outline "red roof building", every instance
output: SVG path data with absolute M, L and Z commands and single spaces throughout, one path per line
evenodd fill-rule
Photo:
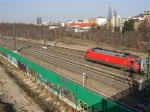
M 76 32 L 83 32 L 87 31 L 92 27 L 94 27 L 98 25 L 94 23 L 70 23 L 70 28 Z
M 85 27 L 90 28 L 93 26 L 96 26 L 96 24 L 94 23 L 71 23 L 70 26 L 73 27 L 83 27 L 81 28 Z

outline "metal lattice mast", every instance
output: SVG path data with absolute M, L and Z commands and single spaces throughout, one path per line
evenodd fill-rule
M 47 34 L 46 30 L 44 30 L 44 47 L 46 47 L 46 42 Z
M 14 43 L 14 51 L 16 51 L 16 31 L 15 27 L 13 27 L 13 31 Z
M 149 91 L 150 93 L 150 36 L 149 34 L 149 38 L 148 49 L 148 54 L 147 67 L 147 88 Z

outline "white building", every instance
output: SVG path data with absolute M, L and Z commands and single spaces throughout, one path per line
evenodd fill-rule
M 121 27 L 125 26 L 124 25 L 124 22 L 129 20 L 129 18 L 121 18 Z
M 49 29 L 53 29 L 63 27 L 65 26 L 65 23 L 57 22 L 50 22 L 49 27 Z
M 62 25 L 60 26 L 65 27 L 65 23 L 64 22 L 60 24 Z
M 107 22 L 107 18 L 103 17 L 97 17 L 97 19 L 96 23 L 100 26 L 105 25 Z
M 84 20 L 83 18 L 83 23 L 96 23 L 97 19 L 98 18 L 85 18 Z
M 72 20 L 68 20 L 67 19 L 66 24 L 69 28 L 70 24 L 70 23 L 74 23 L 76 21 Z
M 83 20 L 75 20 L 75 23 L 83 23 Z
M 83 20 L 83 23 L 94 23 L 100 26 L 106 24 L 107 23 L 107 19 L 104 17 L 99 17 L 95 18 L 87 18 Z
M 137 15 L 139 16 L 134 16 L 129 19 L 135 20 L 142 21 L 145 19 L 144 16 L 145 15 Z
M 47 26 L 51 23 L 48 22 L 43 22 L 42 24 Z
M 119 27 L 123 26 L 124 22 L 121 17 L 120 15 L 116 15 L 118 16 L 113 16 L 112 19 L 112 27 Z

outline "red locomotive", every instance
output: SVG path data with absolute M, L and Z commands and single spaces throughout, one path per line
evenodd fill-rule
M 94 48 L 92 49 L 88 49 L 85 56 L 85 59 L 89 61 L 92 61 L 100 63 L 109 65 L 115 67 L 123 68 L 127 70 L 129 70 L 133 72 L 138 73 L 140 70 L 141 62 L 140 64 L 141 60 L 140 57 L 132 54 L 120 52 L 112 51 L 99 48 Z

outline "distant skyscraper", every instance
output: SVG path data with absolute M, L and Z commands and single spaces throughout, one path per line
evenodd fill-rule
M 38 17 L 37 19 L 37 23 L 38 25 L 42 24 L 42 17 Z

